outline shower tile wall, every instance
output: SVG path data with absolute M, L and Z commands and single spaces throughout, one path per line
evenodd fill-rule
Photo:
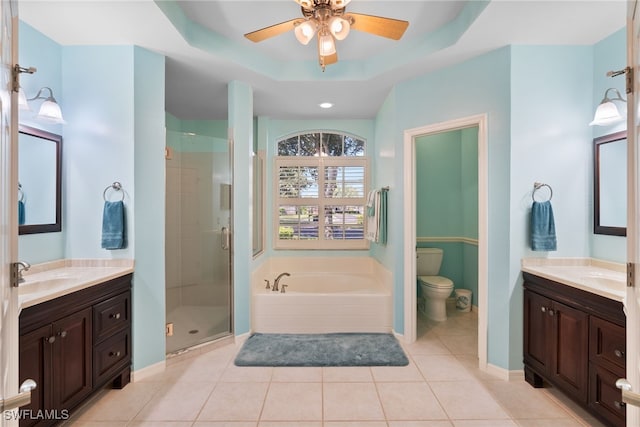
M 227 276 L 213 273 L 226 270 L 224 266 L 226 254 L 222 249 L 222 237 L 219 229 L 228 223 L 228 203 L 218 203 L 225 192 L 224 185 L 214 185 L 216 171 L 224 170 L 225 154 L 175 151 L 171 160 L 167 160 L 167 208 L 167 249 L 166 275 L 167 279 L 167 312 L 179 306 L 203 306 L 226 305 L 228 300 Z

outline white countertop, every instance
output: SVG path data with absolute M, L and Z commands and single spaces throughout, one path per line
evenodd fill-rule
M 24 274 L 25 281 L 18 286 L 18 302 L 20 310 L 44 302 L 63 296 L 115 278 L 123 276 L 134 271 L 134 261 L 125 259 L 105 260 L 61 260 L 34 265 Z
M 610 262 L 589 258 L 523 258 L 521 264 L 523 271 L 551 280 L 624 303 L 626 295 L 626 266 L 623 264 Z

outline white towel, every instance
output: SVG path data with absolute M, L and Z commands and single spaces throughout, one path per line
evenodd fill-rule
M 366 225 L 367 223 L 367 228 L 365 236 L 366 239 L 373 242 L 377 242 L 379 237 L 379 223 L 380 201 L 380 192 L 377 190 L 373 190 L 368 193 L 367 200 L 367 213 L 366 211 L 367 218 Z

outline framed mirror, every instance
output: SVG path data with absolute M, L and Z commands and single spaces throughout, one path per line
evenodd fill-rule
M 18 152 L 19 159 L 18 174 L 19 178 L 18 199 L 19 235 L 61 231 L 61 176 L 62 136 L 24 125 L 19 125 Z
M 594 139 L 594 233 L 618 236 L 626 236 L 627 208 L 627 131 L 622 131 Z

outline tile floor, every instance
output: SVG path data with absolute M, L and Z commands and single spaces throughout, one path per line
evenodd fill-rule
M 233 344 L 200 355 L 171 360 L 164 373 L 126 386 L 123 390 L 104 390 L 65 424 L 81 427 L 123 427 L 127 426 L 190 427 L 468 427 L 565 427 L 602 425 L 553 389 L 534 389 L 523 381 L 506 382 L 487 375 L 477 369 L 477 317 L 475 313 L 461 313 L 450 307 L 448 321 L 439 324 L 420 318 L 418 324 L 419 338 L 414 344 L 404 346 L 411 362 L 407 367 L 320 368 L 257 368 L 237 367 L 232 363 L 237 349 Z

